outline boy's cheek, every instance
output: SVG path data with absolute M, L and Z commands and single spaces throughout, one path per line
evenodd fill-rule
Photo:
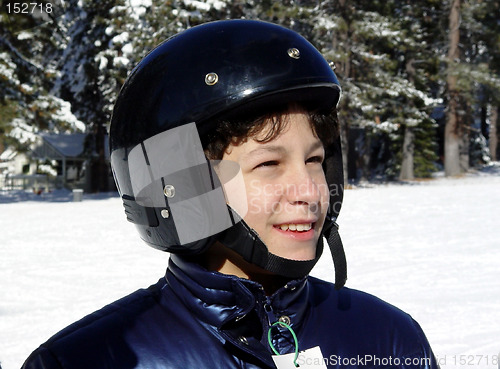
M 276 202 L 266 197 L 261 195 L 253 196 L 248 193 L 248 215 L 252 216 L 269 214 L 275 212 L 274 210 Z
M 247 213 L 250 217 L 255 215 L 256 214 L 260 214 L 262 211 L 262 207 L 258 198 L 256 197 L 249 196 L 249 200 L 248 213 Z

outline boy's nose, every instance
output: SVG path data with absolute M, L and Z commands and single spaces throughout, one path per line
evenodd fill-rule
M 318 184 L 315 180 L 313 176 L 304 168 L 304 169 L 291 174 L 291 178 L 287 185 L 287 195 L 288 201 L 292 204 L 317 204 L 321 199 L 321 192 Z

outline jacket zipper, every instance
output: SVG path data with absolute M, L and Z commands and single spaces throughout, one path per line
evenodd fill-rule
M 263 307 L 267 317 L 267 329 L 265 329 L 265 333 L 266 341 L 268 341 L 268 333 L 271 328 L 271 327 L 277 320 L 276 316 L 272 307 L 271 302 L 268 296 L 265 296 L 265 300 L 263 302 Z M 272 348 L 269 346 L 270 342 L 269 341 L 267 345 L 269 350 L 270 349 Z M 272 340 L 272 335 L 271 338 Z
M 266 296 L 266 300 L 263 305 L 265 311 L 267 316 L 268 324 L 268 328 L 270 328 L 272 324 L 274 324 L 277 320 L 272 307 L 269 297 Z

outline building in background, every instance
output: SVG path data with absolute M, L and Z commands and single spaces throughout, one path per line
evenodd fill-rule
M 100 161 L 89 143 L 92 136 L 84 133 L 62 134 L 52 134 L 42 133 L 37 136 L 36 141 L 29 152 L 25 153 L 18 152 L 11 148 L 7 148 L 0 156 L 0 187 L 7 190 L 14 189 L 32 190 L 37 193 L 62 188 L 73 189 L 77 188 L 82 189 L 86 192 L 96 192 L 93 177 L 95 177 L 95 163 Z M 107 172 L 107 183 L 103 186 L 110 190 L 114 189 L 113 179 L 109 167 L 109 158 L 107 146 L 104 150 L 104 163 L 99 165 L 104 167 Z M 108 140 L 104 140 L 106 146 Z

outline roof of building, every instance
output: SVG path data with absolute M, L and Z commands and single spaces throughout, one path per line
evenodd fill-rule
M 83 133 L 63 134 L 51 134 L 42 133 L 40 136 L 59 153 L 63 156 L 68 157 L 78 157 L 83 153 L 84 149 L 84 144 L 87 134 Z

